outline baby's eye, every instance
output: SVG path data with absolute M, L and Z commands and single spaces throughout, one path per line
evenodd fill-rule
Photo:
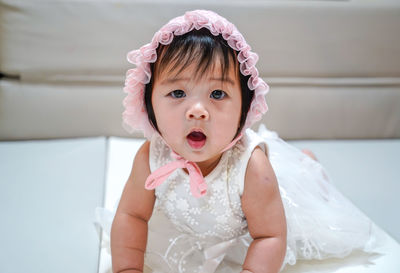
M 182 90 L 175 90 L 171 92 L 168 94 L 174 98 L 182 98 L 186 96 L 185 92 Z
M 219 100 L 223 99 L 226 95 L 226 93 L 224 91 L 220 90 L 215 90 L 211 92 L 210 97 L 214 99 Z

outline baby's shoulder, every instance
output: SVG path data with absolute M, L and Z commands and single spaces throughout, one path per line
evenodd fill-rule
M 273 175 L 273 170 L 271 166 L 271 164 L 265 152 L 260 146 L 256 146 L 252 151 L 252 152 L 248 161 L 247 167 L 246 170 L 246 181 L 248 177 L 259 179 L 265 179 Z
M 136 157 L 137 158 L 143 159 L 143 157 L 147 157 L 149 156 L 150 146 L 150 141 L 145 141 L 140 147 L 137 152 Z
M 245 200 L 248 200 L 248 202 L 254 202 L 254 196 L 261 197 L 266 200 L 271 200 L 274 195 L 279 194 L 277 179 L 273 169 L 269 160 L 265 152 L 257 145 L 253 151 L 248 162 L 245 174 L 243 194 L 242 202 L 246 203 Z
M 263 139 L 250 129 L 247 129 L 244 133 L 241 139 L 233 148 L 228 157 L 229 165 L 233 179 L 238 182 L 239 188 L 239 193 L 241 197 L 244 190 L 244 185 L 246 180 L 254 180 L 250 177 L 260 177 L 267 172 L 265 170 L 267 163 L 264 162 L 269 162 L 266 143 Z
M 276 179 L 272 166 L 268 157 L 268 148 L 266 142 L 256 132 L 249 130 L 246 133 L 248 143 L 248 159 L 245 172 L 244 190 L 249 187 L 255 187 L 256 189 L 260 187 L 266 189 L 265 187 L 274 186 Z
M 138 150 L 135 156 L 133 163 L 133 169 L 144 170 L 142 169 L 147 169 L 149 165 L 149 159 L 150 147 L 150 143 L 149 141 L 145 141 Z

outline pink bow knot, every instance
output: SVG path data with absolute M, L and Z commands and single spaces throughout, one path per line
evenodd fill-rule
M 186 160 L 175 153 L 171 153 L 177 160 L 169 163 L 161 167 L 149 175 L 145 183 L 145 188 L 149 190 L 154 189 L 163 183 L 176 169 L 181 168 L 185 168 L 188 170 L 190 183 L 190 188 L 191 192 L 194 197 L 198 198 L 205 195 L 207 190 L 207 185 L 200 169 L 196 163 Z

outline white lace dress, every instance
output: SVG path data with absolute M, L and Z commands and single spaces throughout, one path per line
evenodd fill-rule
M 321 164 L 315 161 L 294 147 L 281 140 L 275 132 L 261 128 L 258 133 L 248 129 L 242 139 L 232 148 L 224 153 L 217 166 L 205 179 L 208 186 L 206 196 L 199 198 L 194 198 L 190 192 L 188 176 L 181 168 L 176 171 L 155 191 L 157 199 L 154 211 L 149 226 L 149 237 L 145 263 L 155 272 L 163 273 L 170 272 L 240 272 L 248 247 L 252 240 L 248 232 L 246 219 L 241 207 L 241 200 L 247 163 L 255 147 L 259 146 L 266 152 L 277 177 L 287 220 L 288 230 L 287 251 L 284 264 L 294 264 L 297 259 L 321 259 L 331 257 L 344 257 L 354 249 L 369 251 L 374 241 L 372 222 L 336 190 L 330 182 Z M 150 167 L 152 172 L 171 161 L 170 151 L 161 138 L 155 136 L 150 145 Z

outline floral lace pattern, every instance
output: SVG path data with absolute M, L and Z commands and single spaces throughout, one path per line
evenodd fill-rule
M 166 181 L 155 189 L 156 200 L 155 211 L 152 218 L 159 213 L 169 219 L 160 222 L 164 225 L 168 221 L 176 232 L 171 234 L 164 234 L 157 239 L 160 234 L 160 230 L 154 232 L 153 237 L 154 249 L 151 240 L 146 255 L 148 263 L 152 268 L 163 268 L 162 272 L 226 272 L 220 268 L 226 268 L 227 272 L 232 272 L 232 266 L 238 268 L 233 271 L 239 271 L 251 240 L 248 231 L 246 219 L 241 207 L 241 198 L 247 162 L 250 156 L 249 142 L 250 138 L 246 135 L 229 150 L 224 152 L 218 164 L 210 174 L 204 177 L 208 187 L 206 195 L 199 198 L 194 197 L 190 191 L 189 175 L 182 169 L 178 169 L 168 177 Z M 161 137 L 155 134 L 152 139 L 150 149 L 150 167 L 152 171 L 174 160 L 170 148 L 166 145 Z M 231 251 L 240 253 L 240 258 L 235 258 L 234 265 L 226 266 L 224 258 L 228 259 Z M 164 241 L 162 237 L 169 238 L 168 243 L 160 248 L 160 241 Z
M 241 210 L 239 177 L 242 170 L 237 167 L 243 165 L 237 162 L 242 160 L 243 146 L 239 142 L 235 147 L 223 154 L 218 165 L 205 179 L 208 186 L 207 194 L 201 198 L 194 198 L 190 192 L 189 177 L 181 168 L 175 171 L 163 184 L 156 188 L 155 192 L 157 199 L 156 208 L 161 209 L 179 231 L 190 234 L 200 239 L 230 240 L 247 232 L 247 223 L 242 208 Z M 160 137 L 158 135 L 152 139 L 151 147 L 150 166 L 152 171 L 174 160 L 170 155 L 171 151 Z

